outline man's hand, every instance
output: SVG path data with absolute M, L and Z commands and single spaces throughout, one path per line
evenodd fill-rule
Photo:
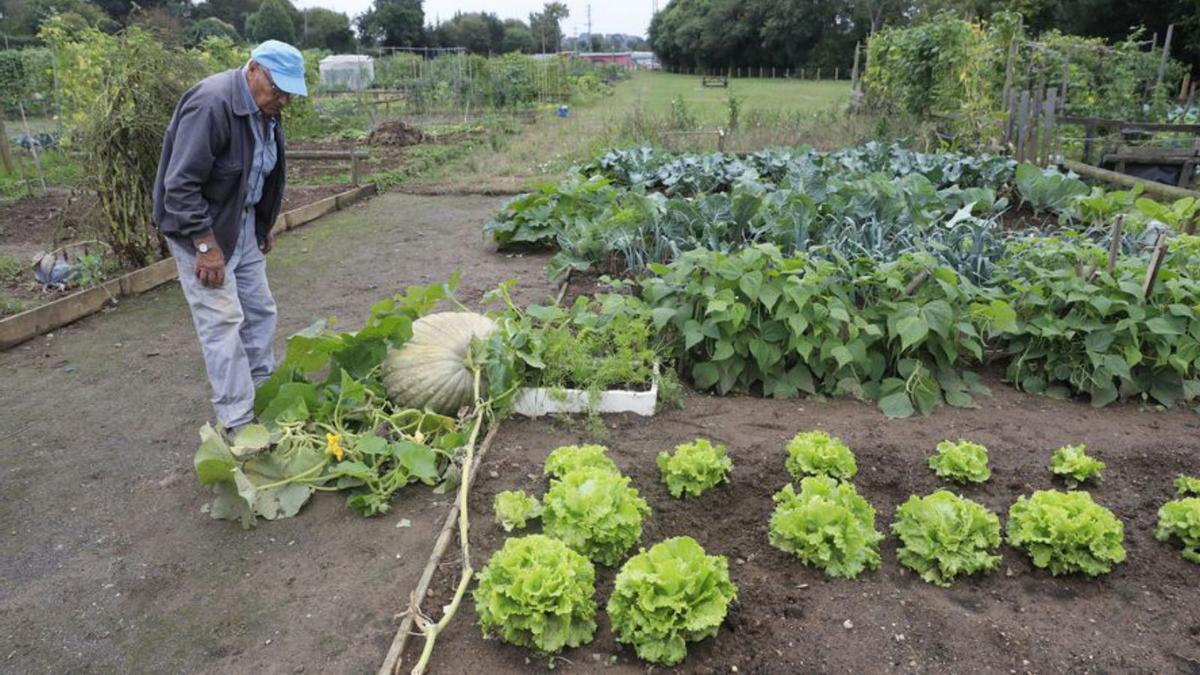
M 225 279 L 225 266 L 226 262 L 222 250 L 213 237 L 209 237 L 202 239 L 194 240 L 194 244 L 207 243 L 210 249 L 206 254 L 197 252 L 196 267 L 196 276 L 205 287 L 218 288 L 223 286 Z
M 264 255 L 270 253 L 273 249 L 275 241 L 275 235 L 274 230 L 268 231 L 265 240 L 259 244 L 259 248 Z

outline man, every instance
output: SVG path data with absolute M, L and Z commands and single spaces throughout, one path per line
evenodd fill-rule
M 253 421 L 255 388 L 269 377 L 275 366 L 273 346 L 277 309 L 267 283 L 265 256 L 273 247 L 272 227 L 281 205 L 285 180 L 284 136 L 278 115 L 294 96 L 306 96 L 303 55 L 292 46 L 271 39 L 255 48 L 246 66 L 207 77 L 183 95 L 167 128 L 153 195 L 154 221 L 166 239 L 179 271 L 179 277 L 200 342 L 213 394 L 212 401 L 217 419 L 229 435 Z

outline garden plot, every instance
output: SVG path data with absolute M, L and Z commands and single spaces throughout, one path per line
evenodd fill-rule
M 607 417 L 609 455 L 651 507 L 638 545 L 646 548 L 671 536 L 693 536 L 710 555 L 725 555 L 739 595 L 715 638 L 689 644 L 682 672 L 894 671 L 1058 672 L 1083 669 L 1191 672 L 1200 658 L 1194 564 L 1184 560 L 1177 545 L 1154 540 L 1157 507 L 1174 496 L 1175 474 L 1196 469 L 1196 418 L 1188 411 L 1148 414 L 1123 404 L 1099 412 L 1074 403 L 1024 396 L 988 378 L 996 393 L 983 410 L 938 414 L 926 419 L 887 422 L 876 410 L 847 401 L 779 401 L 740 397 L 688 396 L 683 409 L 664 412 L 648 424 L 635 416 Z M 947 589 L 930 584 L 896 562 L 897 539 L 888 532 L 898 506 L 909 497 L 945 488 L 980 502 L 1007 522 L 1008 508 L 1019 497 L 1043 489 L 1067 489 L 1048 469 L 1054 447 L 1086 442 L 1090 453 L 1108 463 L 1102 482 L 1088 486 L 1095 500 L 1124 521 L 1127 560 L 1096 580 L 1078 574 L 1056 577 L 1032 566 L 1026 553 L 1002 545 L 1000 567 L 984 576 L 959 578 Z M 788 482 L 785 445 L 797 431 L 822 429 L 844 440 L 858 457 L 857 489 L 877 510 L 876 526 L 884 534 L 881 568 L 852 580 L 830 578 L 767 543 L 773 495 Z M 528 672 L 552 664 L 569 672 L 643 672 L 646 666 L 628 646 L 617 645 L 604 610 L 617 569 L 597 565 L 597 628 L 595 640 L 552 659 L 481 635 L 470 594 L 434 654 L 431 672 Z M 548 486 L 541 469 L 548 452 L 562 445 L 597 442 L 577 427 L 525 420 L 506 420 L 489 453 L 471 497 L 470 520 L 476 570 L 509 538 L 541 530 L 536 520 L 527 531 L 506 532 L 493 521 L 493 498 L 499 491 L 520 489 L 541 497 Z M 655 464 L 655 454 L 699 437 L 726 444 L 734 464 L 731 482 L 684 500 L 672 499 Z M 940 440 L 969 438 L 990 448 L 992 477 L 986 483 L 962 487 L 939 480 L 926 462 Z M 424 607 L 448 603 L 457 565 L 443 565 Z

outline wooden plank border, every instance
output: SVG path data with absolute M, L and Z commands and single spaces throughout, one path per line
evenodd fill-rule
M 1172 199 L 1179 199 L 1187 197 L 1193 197 L 1200 198 L 1200 191 L 1181 188 L 1171 185 L 1143 179 L 1104 169 L 1072 160 L 1067 159 L 1062 162 L 1062 166 L 1083 176 L 1112 183 L 1129 189 L 1140 184 L 1146 193 Z
M 81 290 L 56 300 L 0 320 L 0 352 L 33 338 L 98 312 L 108 306 L 118 304 L 120 298 L 138 295 L 176 279 L 177 271 L 174 259 L 167 258 L 91 288 Z M 286 232 L 376 194 L 378 188 L 373 184 L 368 184 L 323 199 L 280 215 L 275 223 L 277 231 Z

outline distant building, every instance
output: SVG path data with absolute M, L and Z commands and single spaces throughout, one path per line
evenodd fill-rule
M 374 63 L 371 57 L 364 55 L 343 54 L 326 56 L 319 63 L 319 75 L 320 87 L 322 91 L 360 91 L 367 88 L 374 82 Z
M 633 52 L 594 52 L 592 53 L 582 53 L 578 55 L 581 58 L 586 59 L 594 63 L 605 64 L 614 64 L 627 69 L 635 69 L 635 63 L 633 57 Z
M 631 53 L 634 64 L 638 69 L 657 70 L 661 68 L 661 66 L 653 52 L 645 51 L 635 51 Z

